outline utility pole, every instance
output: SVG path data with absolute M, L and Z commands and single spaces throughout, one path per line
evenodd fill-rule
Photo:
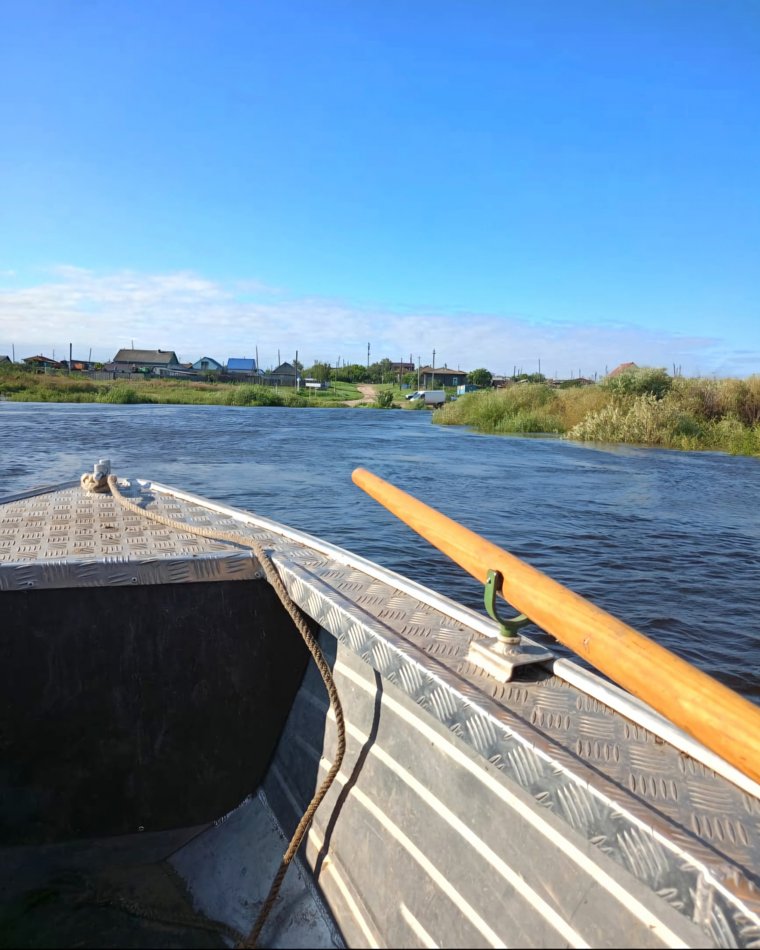
M 421 361 L 421 357 L 419 354 L 417 360 L 418 361 L 417 372 L 418 381 L 417 390 L 418 392 L 420 389 L 420 383 Z
M 72 355 L 72 344 L 70 341 L 69 348 L 69 361 L 68 370 L 69 374 L 71 373 Z
M 297 393 L 300 388 L 299 384 L 298 367 L 298 350 L 296 350 L 295 353 L 294 372 L 295 370 L 295 378 L 294 380 Z
M 539 377 L 541 374 L 541 361 L 539 357 L 538 362 L 538 371 Z
M 435 383 L 434 379 L 435 375 L 435 361 L 436 351 L 437 350 L 433 349 L 432 356 L 432 371 L 431 384 L 431 388 L 435 389 Z
M 368 341 L 367 348 L 367 369 L 369 372 L 370 360 L 370 344 Z

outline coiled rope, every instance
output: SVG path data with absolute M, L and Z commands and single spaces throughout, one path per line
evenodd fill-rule
M 240 935 L 236 948 L 254 948 L 262 930 L 275 904 L 287 871 L 305 836 L 316 812 L 339 771 L 344 757 L 346 745 L 345 724 L 343 710 L 330 668 L 302 612 L 292 599 L 270 557 L 258 541 L 233 532 L 219 531 L 182 522 L 141 507 L 124 496 L 119 489 L 117 477 L 111 473 L 107 478 L 98 478 L 91 473 L 83 473 L 80 482 L 85 491 L 104 493 L 110 492 L 121 506 L 160 524 L 209 539 L 232 542 L 251 549 L 261 565 L 267 579 L 274 589 L 302 637 L 321 675 L 335 716 L 337 735 L 337 748 L 331 768 L 303 814 L 284 854 L 267 896 L 252 927 L 247 936 Z

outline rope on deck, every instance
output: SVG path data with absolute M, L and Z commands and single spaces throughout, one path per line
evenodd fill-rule
M 260 542 L 234 532 L 219 531 L 179 521 L 141 507 L 128 499 L 120 492 L 116 475 L 110 474 L 106 479 L 98 479 L 90 473 L 84 473 L 81 478 L 82 489 L 94 492 L 110 492 L 121 506 L 156 522 L 183 532 L 189 532 L 209 539 L 229 542 L 250 548 L 258 560 L 268 581 L 274 589 L 302 637 L 321 675 L 335 716 L 337 731 L 337 748 L 331 768 L 303 814 L 284 854 L 267 896 L 249 933 L 235 944 L 239 948 L 254 948 L 264 926 L 275 904 L 289 866 L 298 851 L 318 808 L 332 784 L 341 767 L 346 747 L 346 734 L 343 710 L 330 668 L 305 618 L 305 614 L 291 598 L 284 583 L 272 561 Z

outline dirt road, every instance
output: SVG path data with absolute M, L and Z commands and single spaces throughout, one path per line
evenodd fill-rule
M 362 394 L 362 398 L 354 400 L 347 400 L 345 404 L 351 406 L 363 403 L 370 403 L 375 401 L 377 397 L 377 387 L 371 384 L 357 384 L 357 388 Z

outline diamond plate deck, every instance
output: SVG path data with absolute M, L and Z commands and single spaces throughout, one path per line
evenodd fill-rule
M 523 672 L 515 681 L 501 685 L 466 659 L 472 639 L 485 639 L 488 623 L 451 602 L 358 557 L 270 521 L 145 482 L 133 481 L 122 490 L 132 500 L 177 520 L 219 531 L 233 531 L 260 542 L 270 553 L 294 600 L 341 643 L 530 795 L 538 809 L 547 809 L 703 929 L 718 945 L 760 946 L 760 801 L 637 724 L 542 667 Z M 104 584 L 207 582 L 222 577 L 258 576 L 258 564 L 245 547 L 213 541 L 158 525 L 121 508 L 110 495 L 88 494 L 76 487 L 0 503 L 0 591 Z

